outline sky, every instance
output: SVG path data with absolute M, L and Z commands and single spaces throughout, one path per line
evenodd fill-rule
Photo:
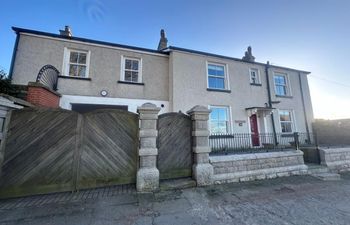
M 153 49 L 157 48 L 160 29 L 165 29 L 169 45 L 197 50 L 239 58 L 243 56 L 248 45 L 252 45 L 253 53 L 259 63 L 269 61 L 274 65 L 284 66 L 312 72 L 308 77 L 315 118 L 331 119 L 350 118 L 350 74 L 348 70 L 350 50 L 350 0 L 248 0 L 244 1 L 228 0 L 73 0 L 2 0 L 0 18 L 0 69 L 9 70 L 15 38 L 11 26 L 56 33 L 66 25 L 71 26 L 74 36 Z

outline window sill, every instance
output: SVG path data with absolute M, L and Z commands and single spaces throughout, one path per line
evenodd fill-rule
M 91 81 L 91 78 L 79 77 L 67 76 L 62 75 L 58 76 L 59 78 L 68 79 L 73 79 L 80 80 Z
M 117 81 L 117 83 L 126 84 L 137 85 L 141 85 L 142 86 L 146 84 L 142 83 L 131 82 L 125 81 Z
M 207 88 L 207 91 L 222 92 L 231 93 L 231 90 L 219 89 Z
M 250 83 L 250 85 L 255 86 L 262 86 L 262 84 L 260 83 Z
M 276 95 L 276 97 L 281 98 L 293 98 L 293 96 L 281 95 Z

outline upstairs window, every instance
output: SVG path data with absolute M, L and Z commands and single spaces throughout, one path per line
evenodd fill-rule
M 283 96 L 287 96 L 289 95 L 288 91 L 289 91 L 288 85 L 288 81 L 287 76 L 286 74 L 282 74 L 276 73 L 274 76 L 275 91 L 276 95 Z
M 288 110 L 280 110 L 279 113 L 280 120 L 281 132 L 284 133 L 292 133 L 293 131 L 293 127 L 292 112 Z
M 71 49 L 65 49 L 65 67 L 64 71 L 66 76 L 77 77 L 85 78 L 88 77 L 89 61 L 89 59 L 90 55 L 88 51 L 75 50 Z
M 229 131 L 229 109 L 228 107 L 224 107 L 212 106 L 209 108 L 211 109 L 210 118 L 210 132 L 213 133 L 228 133 Z
M 122 77 L 122 81 L 130 82 L 135 83 L 140 83 L 142 82 L 141 75 L 141 60 L 136 58 L 131 58 L 123 57 L 123 62 Z
M 213 89 L 222 89 L 220 90 L 228 89 L 227 86 L 226 75 L 225 71 L 225 67 L 224 65 L 212 64 L 208 64 L 208 72 L 207 70 L 208 76 L 208 88 Z
M 260 80 L 260 76 L 259 71 L 258 69 L 252 69 L 254 68 L 250 69 L 250 83 L 253 84 L 261 84 Z

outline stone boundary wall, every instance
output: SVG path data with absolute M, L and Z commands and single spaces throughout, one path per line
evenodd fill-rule
M 330 171 L 335 172 L 341 172 L 350 171 L 350 148 L 330 148 L 328 149 L 319 149 L 321 162 L 321 165 L 324 165 L 328 167 Z
M 234 155 L 214 156 L 210 156 L 210 162 L 214 168 L 214 183 L 216 184 L 257 180 L 296 175 L 303 175 L 307 174 L 307 167 L 304 163 L 303 152 L 299 150 L 290 150 L 292 151 L 263 153 L 247 154 Z

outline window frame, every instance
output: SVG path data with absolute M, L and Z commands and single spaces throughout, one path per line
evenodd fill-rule
M 261 85 L 260 70 L 257 68 L 250 68 L 249 71 L 250 84 L 255 85 Z M 256 72 L 256 76 L 257 82 L 253 82 L 252 80 L 252 76 L 251 72 L 254 71 Z
M 276 72 L 273 73 L 273 78 L 275 94 L 278 97 L 292 97 L 291 88 L 291 87 L 288 74 L 286 73 L 276 71 Z M 275 77 L 278 76 L 283 76 L 285 79 L 285 91 L 286 91 L 285 95 L 282 95 L 277 92 L 277 86 L 275 81 Z M 279 86 L 281 86 L 280 84 Z
M 89 78 L 90 60 L 91 52 L 90 50 L 86 50 L 80 49 L 64 47 L 64 54 L 63 65 L 62 72 L 63 70 L 64 74 L 59 74 L 66 77 L 77 78 L 77 79 L 82 78 Z M 72 52 L 83 53 L 87 54 L 86 55 L 86 66 L 85 75 L 84 77 L 78 76 L 71 76 L 69 75 L 70 61 L 70 56 Z M 83 65 L 82 63 L 81 65 Z
M 122 55 L 121 58 L 121 68 L 120 77 L 120 81 L 129 83 L 142 84 L 143 80 L 142 73 L 142 58 L 132 57 Z M 126 60 L 135 60 L 139 62 L 138 71 L 138 77 L 137 82 L 131 81 L 129 81 L 125 80 L 125 64 Z
M 280 128 L 281 133 L 284 134 L 291 134 L 295 132 L 296 128 L 295 123 L 294 112 L 293 110 L 285 109 L 279 109 L 278 112 L 278 116 Z M 281 121 L 281 112 L 288 112 L 290 116 L 290 121 Z M 283 132 L 282 127 L 282 123 L 290 123 L 291 125 L 291 131 L 289 132 Z
M 226 127 L 226 133 L 230 133 L 231 131 L 231 125 L 232 127 L 231 120 L 231 107 L 229 106 L 212 105 L 211 105 L 208 106 L 208 107 L 210 110 L 215 109 L 225 109 L 226 113 L 226 117 L 227 117 L 225 121 Z M 211 115 L 209 113 L 209 122 L 208 120 L 209 126 L 209 130 L 211 134 L 217 134 L 219 133 L 214 133 L 211 128 L 211 123 L 212 123 L 211 119 Z M 219 123 L 222 120 L 218 120 Z
M 224 91 L 230 91 L 229 79 L 228 70 L 228 66 L 227 64 L 210 61 L 207 61 L 206 64 L 206 69 L 207 85 L 207 89 L 213 90 Z M 223 66 L 224 68 L 224 88 L 218 88 L 210 87 L 209 84 L 209 76 L 214 77 L 219 77 L 217 76 L 209 75 L 209 70 L 208 72 L 209 66 L 210 65 L 219 66 Z M 220 76 L 219 78 L 221 78 Z

